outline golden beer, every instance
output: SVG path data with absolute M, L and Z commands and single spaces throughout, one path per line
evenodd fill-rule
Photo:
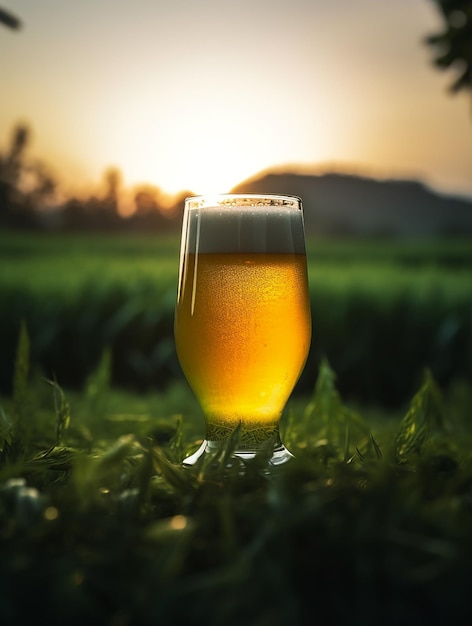
M 304 366 L 309 350 L 311 335 L 311 322 L 306 259 L 300 209 L 281 210 L 263 205 L 263 209 L 236 205 L 188 210 L 184 223 L 178 296 L 175 315 L 175 338 L 178 357 L 183 371 L 202 408 L 205 418 L 207 443 L 225 442 L 239 424 L 241 451 L 257 451 L 261 444 L 272 437 L 278 438 L 278 427 L 283 410 Z
M 203 409 L 212 439 L 222 438 L 218 431 L 233 430 L 241 422 L 242 431 L 260 431 L 261 435 L 276 428 L 283 410 L 304 365 L 309 348 L 311 324 L 306 284 L 306 260 L 304 255 L 263 254 L 200 254 L 197 260 L 194 254 L 189 254 L 185 262 L 187 266 L 180 300 L 177 307 L 175 326 L 176 346 L 182 368 Z

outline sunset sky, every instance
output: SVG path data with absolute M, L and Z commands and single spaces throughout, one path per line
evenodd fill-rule
M 25 121 L 33 130 L 30 155 L 45 162 L 64 188 L 72 193 L 99 184 L 107 167 L 120 167 L 127 187 L 146 181 L 170 193 L 185 189 L 197 193 L 224 192 L 251 175 L 272 166 L 303 166 L 304 170 L 334 169 L 382 177 L 395 176 L 420 179 L 442 192 L 472 195 L 472 96 L 449 94 L 447 90 L 455 76 L 433 68 L 433 51 L 424 44 L 425 37 L 442 29 L 442 21 L 432 0 L 0 0 L 0 5 L 22 19 L 23 27 L 17 32 L 0 25 L 0 151 L 7 147 L 14 125 Z

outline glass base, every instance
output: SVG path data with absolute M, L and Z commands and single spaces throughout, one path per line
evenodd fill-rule
M 205 458 L 209 458 L 217 454 L 225 444 L 217 441 L 204 440 L 197 451 L 183 460 L 183 465 L 188 466 L 193 466 Z M 280 442 L 275 445 L 271 456 L 268 460 L 268 466 L 279 466 L 294 458 L 294 455 Z M 232 461 L 237 461 L 241 462 L 248 461 L 255 458 L 258 453 L 257 449 L 243 449 L 233 452 L 228 462 L 228 466 L 233 465 Z

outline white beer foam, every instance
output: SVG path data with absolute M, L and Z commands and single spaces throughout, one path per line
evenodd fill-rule
M 305 244 L 302 212 L 299 208 L 279 206 L 275 207 L 261 206 L 242 207 L 233 205 L 229 207 L 219 207 L 189 208 L 187 218 L 187 251 L 203 253 L 290 253 L 301 254 L 305 253 Z

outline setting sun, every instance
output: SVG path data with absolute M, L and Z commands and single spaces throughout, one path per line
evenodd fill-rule
M 128 181 L 132 183 L 148 180 L 163 184 L 167 192 L 174 192 L 185 189 L 200 193 L 226 192 L 241 180 L 263 167 L 269 154 L 261 154 L 261 150 L 251 149 L 251 138 L 257 137 L 257 128 L 249 126 L 250 120 L 246 116 L 247 128 L 242 128 L 243 119 L 238 119 L 235 110 L 218 108 L 210 97 L 200 98 L 195 102 L 182 102 L 182 106 L 172 111 L 167 111 L 163 120 L 150 117 L 139 122 L 139 133 L 134 125 L 127 136 L 126 130 L 115 146 L 115 153 Z
M 113 85 L 96 110 L 86 112 L 89 126 L 98 129 L 89 160 L 90 168 L 98 169 L 101 163 L 113 163 L 122 170 L 127 186 L 150 181 L 172 194 L 186 189 L 196 193 L 215 193 L 226 192 L 243 180 L 271 165 L 307 159 L 311 162 L 334 158 L 339 133 L 334 122 L 333 109 L 320 110 L 308 120 L 296 114 L 301 104 L 300 94 L 290 89 L 274 92 L 273 98 L 261 97 L 258 87 L 249 83 L 241 87 L 203 80 L 187 89 L 186 68 L 168 91 L 169 95 L 163 97 L 154 87 L 135 93 L 123 84 Z
M 448 80 L 434 69 L 423 39 L 440 28 L 439 15 L 431 3 L 420 1 L 387 4 L 364 0 L 354 6 L 343 1 L 342 6 L 301 1 L 270 3 L 242 1 L 224 7 L 212 0 L 197 4 L 165 3 L 138 3 L 139 8 L 118 0 L 112 13 L 107 5 L 94 7 L 93 20 L 86 5 L 54 2 L 54 11 L 43 11 L 35 1 L 20 0 L 15 9 L 26 25 L 19 33 L 1 32 L 0 45 L 2 59 L 2 107 L 0 113 L 0 150 L 5 146 L 13 126 L 25 120 L 32 129 L 31 156 L 45 162 L 66 193 L 96 189 L 108 167 L 119 168 L 126 188 L 148 183 L 170 195 L 185 190 L 196 194 L 226 192 L 244 180 L 272 167 L 295 166 L 317 169 L 328 163 L 343 163 L 373 175 L 414 176 L 445 192 L 472 194 L 472 144 L 470 136 L 469 102 L 462 94 L 452 97 L 445 92 Z

